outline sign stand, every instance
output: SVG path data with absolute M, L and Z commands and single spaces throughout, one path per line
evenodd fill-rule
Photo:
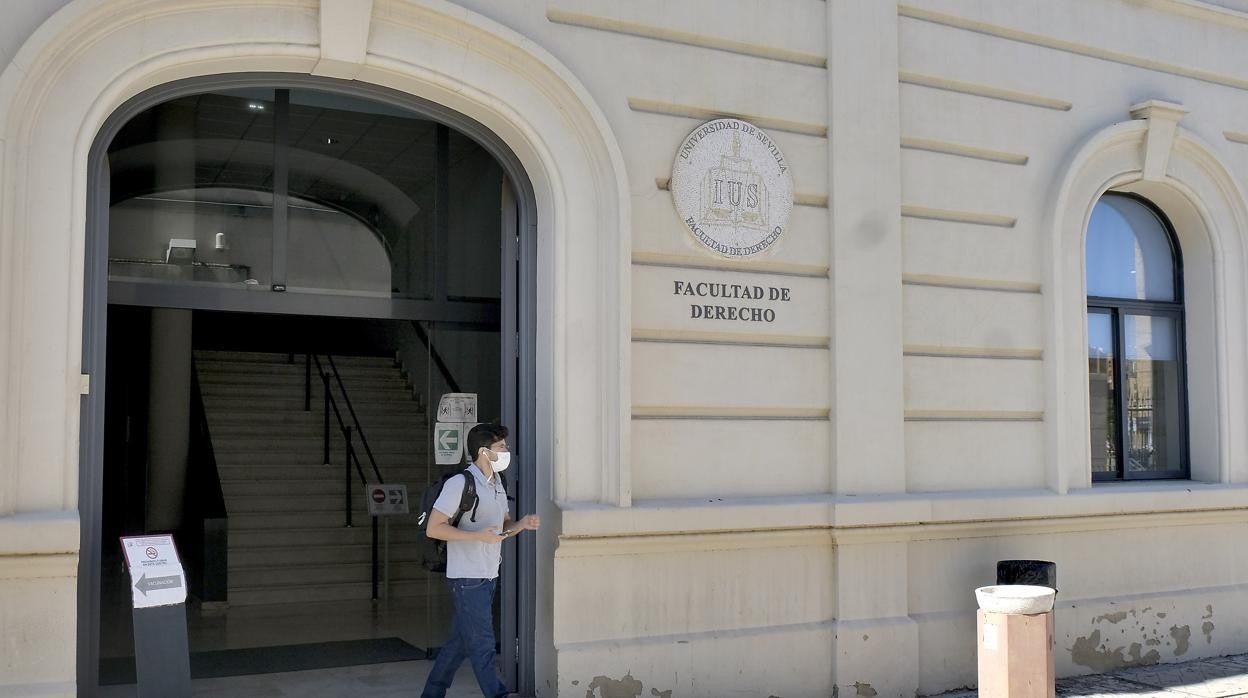
M 185 605 L 186 593 L 185 575 L 171 535 L 124 537 L 121 540 L 130 574 L 133 607 L 132 612 L 138 698 L 178 698 L 191 696 L 191 686 Z
M 137 698 L 160 698 L 191 697 L 191 689 L 186 614 L 184 604 L 144 608 L 134 608 L 132 612 L 134 636 L 137 688 Z
M 382 541 L 381 548 L 382 552 L 381 571 L 382 576 L 378 598 L 388 600 L 390 583 L 389 540 L 389 518 L 394 515 L 405 515 L 409 513 L 409 505 L 406 485 L 399 483 L 378 484 L 365 485 L 366 500 L 369 514 L 373 520 L 374 542 L 376 542 L 378 519 L 381 518 Z

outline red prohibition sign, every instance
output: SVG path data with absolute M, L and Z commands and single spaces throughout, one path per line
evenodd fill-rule
M 371 496 L 374 502 L 380 504 L 384 503 L 386 498 L 384 490 L 380 488 L 376 488 L 371 491 Z

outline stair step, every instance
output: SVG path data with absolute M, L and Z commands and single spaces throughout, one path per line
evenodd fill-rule
M 332 510 L 267 513 L 230 513 L 228 519 L 231 537 L 234 530 L 253 529 L 280 529 L 291 533 L 308 529 L 316 529 L 343 526 L 345 514 L 340 507 Z M 414 510 L 411 514 L 390 516 L 390 528 L 416 526 L 416 514 Z M 371 544 L 371 521 L 369 517 L 359 512 L 353 512 L 353 528 L 368 529 Z M 295 537 L 296 542 L 301 537 Z
M 302 466 L 324 468 L 324 457 L 321 449 L 313 448 L 270 453 L 246 452 L 216 452 L 216 460 L 219 467 L 236 466 L 253 466 L 257 467 L 280 466 Z M 392 472 L 397 468 L 413 468 L 426 465 L 429 455 L 420 448 L 414 448 L 406 453 L 374 453 L 375 460 L 384 477 L 387 472 Z M 340 441 L 334 441 L 330 448 L 330 465 L 341 466 L 345 457 L 345 448 Z M 371 471 L 371 461 L 357 444 L 356 455 L 367 476 Z M 436 471 L 440 473 L 442 466 L 438 466 Z
M 205 394 L 218 393 L 237 387 L 252 387 L 281 388 L 302 393 L 305 388 L 311 387 L 312 395 L 322 395 L 323 387 L 320 381 L 313 377 L 312 385 L 308 386 L 303 380 L 303 374 L 286 376 L 269 373 L 200 373 L 200 386 Z M 357 392 L 367 390 L 391 390 L 398 393 L 412 392 L 410 388 L 397 371 L 392 371 L 386 376 L 343 377 L 342 384 L 347 387 L 347 393 L 353 400 Z M 329 390 L 335 398 L 342 398 L 342 388 L 335 383 Z
M 296 493 L 285 489 L 284 483 L 275 482 L 270 485 L 271 492 L 263 494 L 227 495 L 227 506 L 231 517 L 239 515 L 253 514 L 305 512 L 310 513 L 333 512 L 341 512 L 343 507 L 342 482 L 338 483 L 337 493 L 323 494 Z M 353 510 L 356 515 L 367 514 L 367 500 L 362 486 L 353 487 L 352 498 Z
M 215 439 L 213 450 L 219 460 L 227 460 L 238 454 L 270 455 L 276 453 L 295 453 L 311 456 L 312 460 L 323 459 L 323 437 L 320 433 L 310 436 L 294 437 L 281 433 L 273 433 L 267 440 L 251 436 L 245 438 Z M 409 455 L 419 450 L 428 450 L 423 441 L 405 437 L 400 440 L 381 438 L 364 427 L 369 449 L 374 456 L 389 455 Z M 336 447 L 340 450 L 346 447 L 341 431 L 331 428 L 330 437 L 331 455 Z M 353 431 L 352 440 L 355 449 L 363 459 L 367 453 L 357 433 Z
M 230 548 L 229 561 L 232 579 L 234 571 L 246 568 L 265 567 L 292 564 L 328 564 L 371 563 L 371 545 L 328 545 L 304 546 L 261 546 L 242 548 Z M 421 559 L 420 545 L 411 542 L 397 543 L 392 531 L 389 553 L 392 569 L 395 562 L 417 562 Z
M 371 581 L 334 584 L 302 585 L 267 585 L 260 587 L 231 587 L 228 592 L 228 600 L 231 606 L 264 605 L 287 603 L 305 603 L 325 601 L 335 601 L 371 598 Z M 391 582 L 389 589 L 390 598 L 417 598 L 421 597 L 438 598 L 450 602 L 445 589 L 445 583 L 439 580 L 431 580 Z
M 341 514 L 332 526 L 297 530 L 276 528 L 230 529 L 228 537 L 230 551 L 245 549 L 279 546 L 292 547 L 296 546 L 353 545 L 368 548 L 371 544 L 371 521 L 360 521 L 352 528 L 342 527 Z M 404 534 L 403 542 L 415 542 L 415 531 L 408 530 Z M 396 542 L 396 527 L 391 525 L 391 541 Z
M 194 355 L 196 361 L 216 361 L 236 364 L 255 363 L 289 365 L 289 354 L 282 353 L 237 351 L 195 350 Z M 388 366 L 393 367 L 397 365 L 394 357 L 361 356 L 335 355 L 332 359 L 340 369 L 346 366 Z M 301 365 L 303 354 L 295 353 L 295 365 Z M 320 354 L 322 363 L 328 366 L 326 355 Z
M 337 483 L 341 487 L 343 480 L 341 458 L 339 462 L 328 466 L 319 463 L 287 465 L 267 465 L 218 463 L 218 470 L 223 487 L 230 483 L 276 483 L 298 480 L 319 480 Z M 411 464 L 400 466 L 390 466 L 382 469 L 382 474 L 387 482 L 408 484 L 409 488 L 439 479 L 448 466 L 427 466 Z M 353 487 L 359 485 L 358 478 L 353 483 Z
M 230 414 L 238 418 L 251 414 L 296 413 L 303 416 L 313 415 L 317 418 L 323 418 L 320 407 L 315 407 L 309 412 L 303 412 L 303 397 L 244 396 L 232 395 L 228 397 L 205 398 L 205 409 L 208 413 L 210 425 L 216 423 L 213 414 L 223 415 Z M 413 421 L 424 419 L 425 411 L 415 400 L 405 398 L 386 400 L 362 399 L 358 401 L 353 399 L 352 405 L 356 413 L 365 424 L 364 418 L 389 415 L 405 417 Z M 344 420 L 349 419 L 349 412 L 344 405 L 338 405 Z M 336 419 L 331 409 L 331 420 L 336 424 Z
M 215 411 L 212 407 L 208 407 L 208 421 L 214 435 L 218 429 L 230 429 L 239 426 L 262 429 L 286 425 L 307 427 L 312 426 L 318 434 L 323 425 L 323 417 L 320 411 L 304 412 L 301 403 L 297 409 L 281 411 L 260 409 L 256 402 L 248 402 L 246 409 L 237 409 L 230 411 Z M 426 417 L 422 411 L 409 412 L 405 411 L 379 412 L 366 413 L 357 407 L 357 414 L 366 428 L 401 428 L 424 429 Z
M 299 375 L 301 381 L 306 373 L 302 357 L 298 357 L 294 364 L 281 363 L 243 362 L 226 361 L 214 359 L 196 359 L 195 366 L 200 377 L 211 375 L 247 375 L 262 374 L 266 375 L 281 374 Z M 398 376 L 402 374 L 402 368 L 392 363 L 384 365 L 360 364 L 346 364 L 338 363 L 339 374 L 344 378 L 359 376 Z M 314 382 L 319 382 L 316 365 L 314 363 L 311 371 Z M 321 366 L 332 375 L 332 371 L 327 363 L 323 361 Z
M 228 574 L 230 587 L 264 587 L 278 585 L 313 585 L 371 581 L 372 567 L 371 561 L 333 564 L 293 564 L 235 568 L 232 564 Z M 440 577 L 427 571 L 416 561 L 392 561 L 390 565 L 390 582 L 417 581 Z M 379 577 L 383 574 L 380 570 L 382 566 L 379 560 Z
M 238 441 L 253 440 L 262 437 L 267 438 L 297 440 L 301 439 L 313 441 L 319 444 L 323 435 L 323 424 L 319 421 L 314 424 L 234 424 L 220 425 L 212 431 L 212 436 L 219 447 Z M 378 424 L 371 421 L 362 425 L 369 440 L 381 442 L 398 440 L 417 443 L 424 443 L 429 431 L 418 426 Z M 337 427 L 331 427 L 331 434 L 338 436 L 341 432 L 333 431 Z

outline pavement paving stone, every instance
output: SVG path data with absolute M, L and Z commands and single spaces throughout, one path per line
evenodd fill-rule
M 1065 698 L 1217 698 L 1248 697 L 1248 655 L 1235 655 L 1179 663 L 1130 668 L 1107 673 L 1059 679 L 1056 685 L 1056 695 Z M 978 698 L 976 691 L 959 691 L 943 694 L 938 698 Z

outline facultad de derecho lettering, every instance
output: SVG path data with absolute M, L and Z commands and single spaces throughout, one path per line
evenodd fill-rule
M 745 300 L 772 302 L 791 302 L 791 289 L 787 287 L 768 287 L 718 282 L 690 282 L 674 279 L 673 295 L 717 299 L 722 301 Z M 777 314 L 773 308 L 734 304 L 694 303 L 690 305 L 690 319 L 698 319 L 773 323 Z

